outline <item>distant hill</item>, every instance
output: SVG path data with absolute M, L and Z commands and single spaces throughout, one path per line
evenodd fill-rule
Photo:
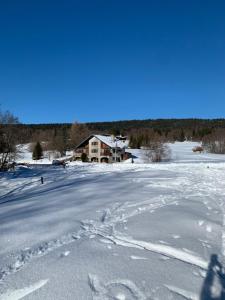
M 120 134 L 120 133 L 129 135 L 132 131 L 139 131 L 147 129 L 152 129 L 161 135 L 167 137 L 169 132 L 172 138 L 176 141 L 176 137 L 180 135 L 179 132 L 183 131 L 185 136 L 189 139 L 190 137 L 196 139 L 196 140 L 200 139 L 206 135 L 211 134 L 214 130 L 219 128 L 224 129 L 225 127 L 225 119 L 147 119 L 143 120 L 127 120 L 104 122 L 90 122 L 86 124 L 91 133 L 109 133 Z M 68 139 L 70 129 L 72 124 L 70 123 L 50 123 L 48 124 L 22 124 L 14 125 L 20 134 L 20 142 L 28 142 L 34 139 L 35 135 L 48 135 L 48 132 L 54 132 L 54 136 L 61 135 Z
M 89 129 L 95 131 L 95 130 L 100 131 L 109 131 L 113 129 L 124 130 L 147 128 L 160 129 L 165 130 L 169 129 L 188 128 L 225 128 L 225 118 L 223 119 L 156 119 L 134 120 L 123 120 L 119 121 L 99 122 L 90 122 L 86 123 Z M 47 124 L 22 124 L 23 127 L 34 129 L 42 129 L 63 128 L 69 128 L 73 123 L 49 123 Z
M 120 130 L 125 130 L 146 128 L 150 128 L 164 130 L 180 129 L 181 128 L 185 129 L 198 128 L 225 128 L 225 119 L 146 119 L 144 120 L 127 120 L 107 122 L 103 122 L 87 123 L 88 127 L 93 130 L 98 130 L 109 131 L 113 128 Z

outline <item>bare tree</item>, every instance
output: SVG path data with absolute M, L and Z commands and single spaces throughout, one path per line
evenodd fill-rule
M 15 159 L 16 151 L 16 137 L 17 133 L 16 131 L 15 124 L 18 124 L 19 122 L 18 118 L 16 117 L 8 111 L 4 112 L 0 111 L 0 163 L 0 170 L 5 170 L 7 169 L 10 162 L 14 159 Z
M 75 122 L 71 127 L 70 134 L 70 147 L 73 148 L 77 146 L 78 144 L 82 142 L 82 140 L 83 140 L 90 135 L 90 132 L 86 124 L 83 124 Z
M 149 144 L 144 147 L 145 151 L 145 156 L 147 161 L 150 162 L 156 162 L 169 161 L 171 158 L 171 151 L 169 147 L 164 143 L 160 141 L 151 141 L 153 142 L 149 142 Z
M 66 145 L 67 147 L 65 139 L 63 136 L 64 135 L 57 135 L 59 136 L 55 136 L 52 140 L 49 145 L 50 150 L 54 151 L 58 151 L 59 152 L 61 156 L 65 155 L 66 151 Z
M 225 129 L 216 129 L 213 133 L 203 138 L 203 140 L 202 144 L 204 148 L 207 151 L 211 153 L 220 154 L 225 154 Z

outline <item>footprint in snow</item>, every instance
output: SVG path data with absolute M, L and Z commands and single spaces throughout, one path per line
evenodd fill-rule
M 143 300 L 147 300 L 147 297 L 142 292 L 135 284 L 135 283 L 127 279 L 118 279 L 106 282 L 104 282 L 100 281 L 98 277 L 95 275 L 89 274 L 89 285 L 92 291 L 93 296 L 93 300 L 103 300 L 101 299 L 108 300 L 112 299 L 119 300 L 130 300 L 134 299 Z
M 66 251 L 62 253 L 61 252 L 60 257 L 67 257 L 70 253 L 70 251 Z
M 133 260 L 147 260 L 147 258 L 138 256 L 131 255 L 130 258 Z
M 211 231 L 212 233 L 212 227 L 209 225 L 206 226 L 206 231 L 210 233 Z
M 200 277 L 205 278 L 206 276 L 206 271 L 204 270 L 196 270 L 198 271 L 194 271 L 192 272 L 194 276 L 195 275 L 196 277 Z
M 159 240 L 159 242 L 160 244 L 169 245 L 169 243 L 165 241 L 161 240 Z
M 161 260 L 165 261 L 170 260 L 170 258 L 166 256 L 162 255 L 158 258 Z
M 201 226 L 205 223 L 204 222 L 203 220 L 199 220 L 198 223 L 199 226 Z
M 171 236 L 175 239 L 179 239 L 181 237 L 179 235 L 175 235 L 175 234 Z

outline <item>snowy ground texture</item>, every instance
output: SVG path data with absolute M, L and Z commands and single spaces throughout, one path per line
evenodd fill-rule
M 191 153 L 194 143 L 176 143 L 171 146 L 173 159 L 170 163 L 152 164 L 142 164 L 140 158 L 136 159 L 134 164 L 124 163 L 110 165 L 104 164 L 93 164 L 71 163 L 66 168 L 49 166 L 26 168 L 19 168 L 13 173 L 0 175 L 0 300 L 35 299 L 95 299 L 115 299 L 120 300 L 131 299 L 177 299 L 192 299 L 196 300 L 225 299 L 225 277 L 223 267 L 225 263 L 225 157 L 220 155 L 200 154 Z M 44 176 L 44 185 L 40 183 L 40 176 Z

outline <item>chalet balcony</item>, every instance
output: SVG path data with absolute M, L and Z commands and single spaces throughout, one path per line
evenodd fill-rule
M 77 155 L 81 154 L 80 155 L 83 153 L 88 154 L 88 149 L 80 148 L 81 149 L 77 149 L 75 152 L 75 154 L 79 154 Z
M 103 156 L 111 156 L 112 155 L 110 151 L 111 150 L 106 149 L 108 150 L 104 149 L 101 149 L 100 155 Z

